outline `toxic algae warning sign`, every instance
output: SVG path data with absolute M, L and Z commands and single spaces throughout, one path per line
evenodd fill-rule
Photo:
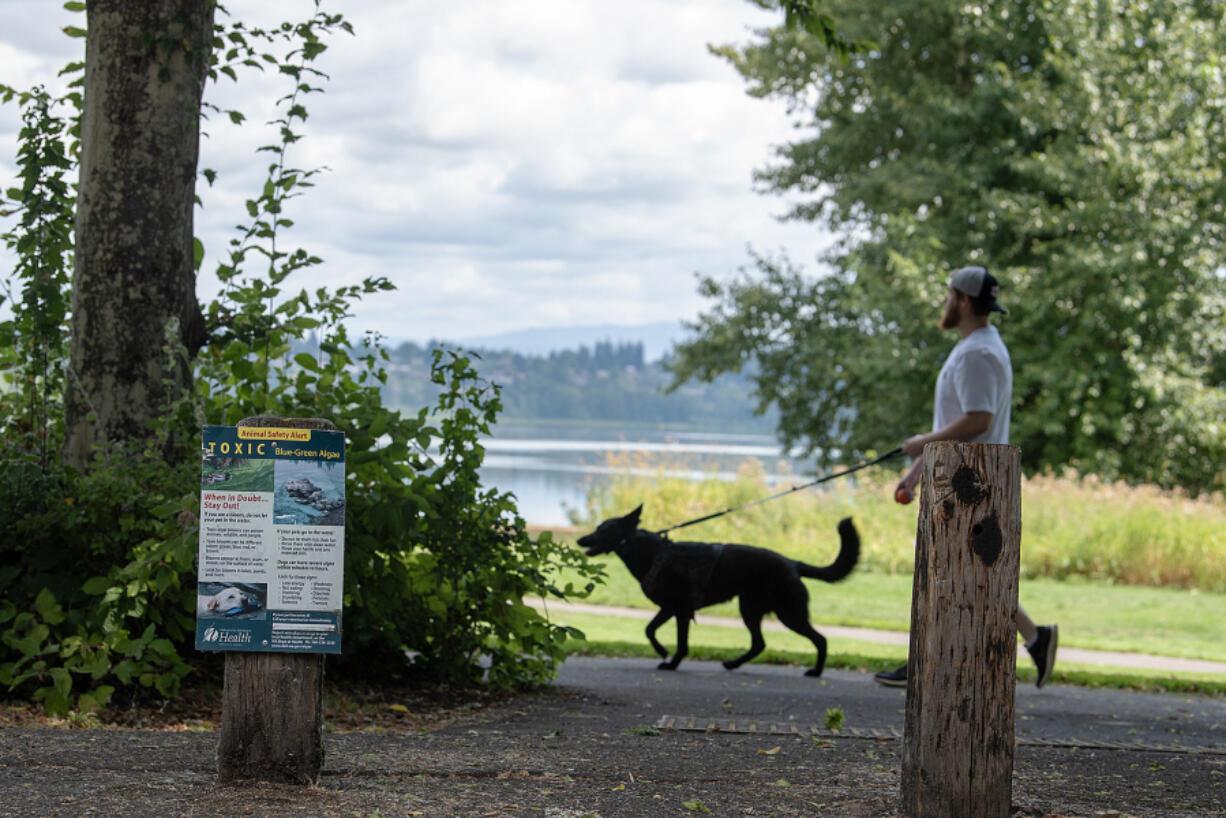
M 200 650 L 312 653 L 341 653 L 345 499 L 344 434 L 337 431 L 285 428 L 206 426 L 203 430 L 196 647 Z

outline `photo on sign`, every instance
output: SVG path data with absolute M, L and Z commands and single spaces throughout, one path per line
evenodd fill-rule
M 273 490 L 274 474 L 274 461 L 267 459 L 253 459 L 233 457 L 227 457 L 206 453 L 203 458 L 202 479 L 202 487 L 244 492 L 269 492 Z
M 345 468 L 343 463 L 326 463 L 315 460 L 277 460 L 275 467 L 274 523 L 280 525 L 303 525 L 344 526 L 345 492 Z
M 197 610 L 198 618 L 207 618 L 249 620 L 262 620 L 266 617 L 267 583 L 209 582 L 198 583 L 198 599 Z

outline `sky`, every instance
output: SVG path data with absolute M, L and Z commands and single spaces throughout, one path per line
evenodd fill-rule
M 697 293 L 695 273 L 727 277 L 749 263 L 748 247 L 767 254 L 782 251 L 810 271 L 829 238 L 815 224 L 779 222 L 789 200 L 757 191 L 751 174 L 771 159 L 772 147 L 797 137 L 781 101 L 751 99 L 734 68 L 708 52 L 708 44 L 741 43 L 778 18 L 743 0 L 449 0 L 332 0 L 322 8 L 345 14 L 356 34 L 335 34 L 318 65 L 331 76 L 325 92 L 305 99 L 310 117 L 289 161 L 300 168 L 326 167 L 312 191 L 289 206 L 295 226 L 281 246 L 302 246 L 325 262 L 289 282 L 292 289 L 340 286 L 383 275 L 399 288 L 356 305 L 350 331 L 376 331 L 394 340 L 462 339 L 537 328 L 679 322 L 710 306 Z M 217 291 L 212 271 L 262 180 L 269 156 L 253 152 L 275 135 L 262 124 L 274 116 L 274 101 L 288 90 L 276 75 L 253 73 L 206 88 L 206 100 L 244 111 L 249 121 L 239 128 L 216 116 L 206 124 L 199 165 L 219 173 L 212 189 L 201 184 L 195 230 L 207 249 L 197 295 L 205 302 Z M 83 42 L 59 31 L 83 20 L 51 0 L 0 0 L 0 82 L 21 88 L 41 83 L 55 89 L 59 67 L 82 54 Z M 231 18 L 265 26 L 311 14 L 312 2 L 225 2 Z M 12 185 L 19 113 L 14 102 L 0 107 L 0 183 Z M 14 258 L 0 252 L 0 277 L 8 277 Z

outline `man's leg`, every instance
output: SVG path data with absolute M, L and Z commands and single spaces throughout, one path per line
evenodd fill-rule
M 1048 626 L 1037 626 L 1019 604 L 1015 616 L 1015 620 L 1019 632 L 1025 641 L 1025 645 L 1036 665 L 1037 671 L 1036 687 L 1043 687 L 1050 677 L 1055 664 L 1058 642 L 1058 628 L 1055 624 Z

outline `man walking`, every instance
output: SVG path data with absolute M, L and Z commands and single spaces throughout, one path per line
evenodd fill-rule
M 997 329 L 990 322 L 991 312 L 1007 312 L 996 301 L 999 289 L 998 281 L 982 266 L 967 266 L 954 271 L 951 276 L 939 325 L 942 330 L 957 330 L 960 338 L 943 365 L 936 382 L 932 432 L 909 437 L 902 445 L 903 452 L 916 461 L 896 486 L 895 499 L 902 504 L 913 500 L 922 470 L 921 458 L 925 444 L 947 440 L 995 444 L 1008 444 L 1012 393 L 1012 371 L 1009 353 Z M 1019 604 L 1014 619 L 1038 670 L 1037 687 L 1043 687 L 1050 677 L 1055 662 L 1058 639 L 1058 626 L 1036 626 Z M 873 678 L 882 685 L 904 687 L 908 681 L 906 665 L 896 670 L 879 672 Z

